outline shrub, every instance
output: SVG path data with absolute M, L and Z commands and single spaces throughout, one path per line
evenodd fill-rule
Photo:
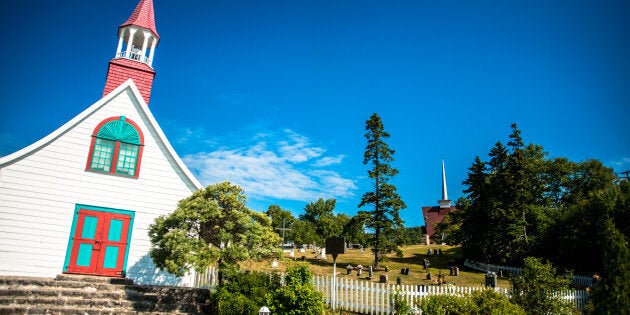
M 298 265 L 288 269 L 285 279 L 286 286 L 279 288 L 272 293 L 267 295 L 267 304 L 273 314 L 302 315 L 316 315 L 323 314 L 324 310 L 323 295 L 315 289 L 311 281 L 311 274 L 306 265 Z
M 222 285 L 211 295 L 211 299 L 213 307 L 213 314 L 230 315 L 258 314 L 259 308 L 266 304 L 266 296 L 280 287 L 280 278 L 276 275 L 271 276 L 263 273 L 244 273 L 233 270 L 224 273 L 224 280 Z
M 507 297 L 490 289 L 475 291 L 469 296 L 475 306 L 474 311 L 471 311 L 472 314 L 489 315 L 524 315 L 525 312 L 519 305 L 511 303 Z
M 450 295 L 431 295 L 422 299 L 420 307 L 424 314 L 456 315 L 470 314 L 470 310 L 475 307 L 470 298 L 462 296 Z
M 558 276 L 555 269 L 550 263 L 542 263 L 540 259 L 532 257 L 525 258 L 525 265 L 521 275 L 510 280 L 513 287 L 511 298 L 512 302 L 517 304 L 527 310 L 527 314 L 531 314 L 535 315 L 542 314 L 570 314 L 574 311 L 571 303 L 564 300 L 555 293 L 569 289 L 570 281 L 568 277 Z

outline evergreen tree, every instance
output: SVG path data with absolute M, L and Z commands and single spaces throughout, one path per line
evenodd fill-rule
M 615 314 L 630 314 L 630 272 L 630 251 L 627 241 L 624 236 L 614 225 L 612 219 L 609 218 L 604 220 L 602 231 L 604 251 L 603 260 L 603 271 L 601 281 L 595 286 L 587 309 L 588 313 L 612 315 Z
M 367 175 L 373 180 L 373 191 L 366 192 L 362 197 L 359 206 L 372 205 L 372 209 L 367 211 L 369 218 L 366 223 L 366 227 L 372 229 L 374 233 L 370 240 L 374 250 L 374 266 L 378 267 L 384 253 L 388 250 L 392 250 L 401 253 L 396 241 L 390 238 L 394 230 L 404 227 L 398 211 L 407 207 L 397 192 L 397 188 L 388 181 L 399 172 L 389 164 L 394 160 L 393 155 L 395 151 L 391 149 L 385 141 L 391 136 L 385 130 L 380 117 L 375 112 L 366 123 L 367 132 L 365 136 L 368 141 L 365 151 L 363 164 L 372 166 Z

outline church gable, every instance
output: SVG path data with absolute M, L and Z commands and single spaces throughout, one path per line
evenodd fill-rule
M 177 156 L 146 106 L 139 97 L 132 80 L 123 85 L 54 132 L 32 145 L 0 160 L 0 207 L 3 213 L 3 219 L 0 223 L 0 250 L 8 254 L 0 258 L 0 274 L 24 274 L 36 276 L 53 276 L 61 272 L 66 253 L 75 210 L 78 204 L 104 208 L 132 210 L 135 217 L 128 259 L 130 268 L 140 261 L 146 261 L 146 250 L 150 245 L 147 238 L 147 228 L 156 216 L 168 213 L 175 209 L 179 200 L 188 196 L 201 186 Z M 136 172 L 131 176 L 91 169 L 95 142 L 98 137 L 107 140 L 142 145 L 142 155 Z M 108 128 L 102 129 L 109 123 L 113 123 Z

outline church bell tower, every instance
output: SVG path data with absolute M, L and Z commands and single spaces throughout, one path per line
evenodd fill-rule
M 107 75 L 103 96 L 115 89 L 130 78 L 132 79 L 139 90 L 145 102 L 149 103 L 152 86 L 155 75 L 155 72 L 152 66 L 156 48 L 159 41 L 159 37 L 155 25 L 153 2 L 152 0 L 140 0 L 140 1 L 131 15 L 125 22 L 118 27 L 118 34 L 119 40 L 114 58 L 110 60 Z

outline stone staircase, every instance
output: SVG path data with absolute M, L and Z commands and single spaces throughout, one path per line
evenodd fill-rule
M 209 314 L 209 290 L 205 289 L 135 285 L 128 279 L 73 275 L 58 275 L 55 279 L 26 277 L 0 276 L 0 314 L 125 314 Z

